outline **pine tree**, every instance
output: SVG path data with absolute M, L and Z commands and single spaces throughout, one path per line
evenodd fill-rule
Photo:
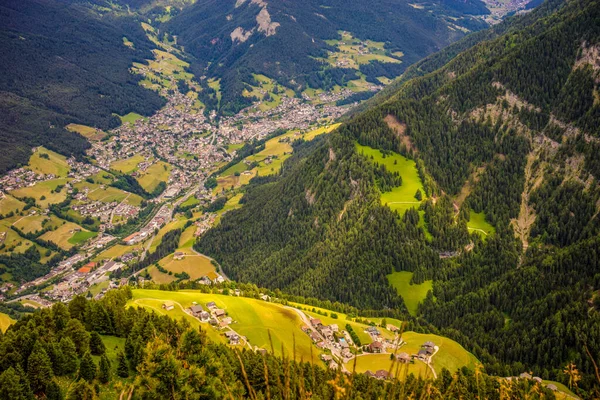
M 47 400 L 62 400 L 65 398 L 64 397 L 61 390 L 59 385 L 58 384 L 55 380 L 52 380 L 47 387 L 45 394 Z
M 121 353 L 118 353 L 118 362 L 117 373 L 119 377 L 126 378 L 129 376 L 129 370 L 126 358 L 123 352 L 119 352 Z
M 66 400 L 97 400 L 97 396 L 95 391 L 93 387 L 89 383 L 82 379 L 79 380 L 79 381 L 72 385 L 68 393 L 67 392 Z
M 36 393 L 43 393 L 46 389 L 47 386 L 51 381 L 54 375 L 53 373 L 51 361 L 45 350 L 40 342 L 37 340 L 30 355 L 27 362 L 27 371 L 31 388 Z
M 72 340 L 76 347 L 78 355 L 82 355 L 86 353 L 89 348 L 90 334 L 86 331 L 84 326 L 79 320 L 75 319 L 70 319 L 65 330 L 67 336 Z
M 0 398 L 5 399 L 24 400 L 27 398 L 22 386 L 21 385 L 21 376 L 16 372 L 14 368 L 10 367 L 0 375 Z
M 100 355 L 105 354 L 106 349 L 101 337 L 96 331 L 91 332 L 90 341 L 90 345 L 89 343 L 91 354 L 96 355 Z
M 111 366 L 109 361 L 105 354 L 103 354 L 100 359 L 98 377 L 99 381 L 104 384 L 108 383 L 110 380 L 110 376 L 111 372 L 110 370 Z
M 70 374 L 76 372 L 78 367 L 78 358 L 76 349 L 75 345 L 72 340 L 68 337 L 64 337 L 59 341 L 59 346 L 62 353 L 62 358 L 63 364 L 61 370 L 63 374 Z
M 93 360 L 90 353 L 86 352 L 81 361 L 80 366 L 79 373 L 79 377 L 84 379 L 89 382 L 93 381 L 96 375 L 97 369 L 96 365 Z

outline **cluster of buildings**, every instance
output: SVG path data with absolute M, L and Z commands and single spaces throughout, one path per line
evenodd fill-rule
M 39 174 L 31 170 L 24 168 L 17 168 L 9 171 L 0 178 L 0 192 L 8 192 L 22 188 L 35 185 L 36 183 L 58 178 L 53 174 Z
M 251 112 L 253 105 L 234 116 L 223 119 L 219 127 L 219 138 L 226 138 L 228 143 L 240 143 L 254 138 L 261 139 L 278 129 L 288 130 L 295 129 L 308 129 L 313 122 L 326 118 L 336 119 L 346 112 L 348 107 L 340 107 L 333 105 L 317 106 L 300 99 L 283 97 L 280 104 L 275 108 L 268 110 Z
M 229 325 L 233 322 L 232 318 L 228 316 L 225 310 L 218 308 L 215 302 L 210 302 L 206 304 L 206 310 L 200 305 L 195 302 L 189 309 L 189 313 L 193 316 L 197 318 L 202 322 L 207 322 L 216 327 L 227 330 L 224 335 L 227 337 L 230 344 L 235 345 L 239 344 L 242 337 L 230 328 Z
M 77 161 L 74 157 L 67 158 L 67 163 L 70 168 L 68 175 L 68 177 L 73 179 L 72 182 L 75 183 L 79 182 L 90 176 L 100 173 L 101 169 L 94 165 L 89 163 L 85 163 Z
M 140 231 L 136 232 L 125 238 L 122 240 L 128 245 L 132 245 L 143 241 L 152 236 L 155 230 L 160 229 L 164 225 L 171 220 L 172 215 L 172 211 L 168 204 L 164 204 L 159 210 L 148 224 L 141 229 Z
M 348 332 L 339 330 L 338 324 L 324 325 L 320 319 L 312 318 L 309 320 L 310 325 L 304 325 L 302 329 L 320 349 L 329 349 L 334 354 L 343 360 L 344 363 L 354 357 L 354 355 L 349 348 L 354 345 L 354 344 Z M 331 362 L 336 363 L 332 359 Z M 334 366 L 330 363 L 330 367 Z M 337 363 L 335 367 L 337 368 Z

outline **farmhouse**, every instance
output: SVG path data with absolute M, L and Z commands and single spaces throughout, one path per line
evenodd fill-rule
M 325 362 L 327 363 L 331 361 L 333 360 L 331 359 L 333 359 L 331 355 L 323 354 L 321 354 L 320 358 Z
M 321 320 L 319 319 L 315 319 L 314 318 L 310 319 L 311 326 L 312 324 L 314 327 L 318 327 L 318 326 L 322 325 Z
M 216 309 L 217 307 L 215 302 L 210 302 L 206 304 L 207 308 L 211 310 Z
M 204 311 L 200 313 L 199 317 L 201 321 L 201 322 L 205 322 L 210 320 L 210 314 L 208 312 Z
M 183 259 L 185 255 L 186 254 L 180 251 L 178 251 L 174 253 L 174 260 L 178 261 Z
M 377 341 L 375 341 L 370 344 L 369 345 L 369 351 L 372 353 L 381 353 L 383 349 L 383 344 Z
M 311 332 L 309 336 L 310 336 L 311 340 L 313 340 L 313 342 L 317 342 L 321 340 L 321 338 L 319 334 L 315 332 Z
M 199 317 L 200 315 L 204 310 L 201 305 L 192 305 L 194 306 L 190 307 L 190 310 L 195 317 Z
M 167 302 L 166 302 L 162 304 L 162 308 L 167 311 L 174 309 L 174 307 L 173 303 Z
M 411 360 L 410 354 L 403 352 L 396 355 L 396 358 L 399 362 L 404 363 L 409 363 Z
M 223 309 L 217 309 L 213 310 L 213 316 L 217 318 L 223 317 L 227 314 L 226 313 Z
M 425 361 L 427 360 L 429 355 L 427 351 L 423 349 L 422 349 L 418 352 L 417 357 L 417 358 L 423 361 Z

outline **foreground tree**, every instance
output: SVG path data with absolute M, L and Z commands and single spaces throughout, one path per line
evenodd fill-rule
M 93 381 L 96 376 L 96 365 L 93 360 L 90 353 L 86 352 L 81 361 L 79 372 L 79 377 L 89 382 Z
M 97 396 L 95 391 L 93 387 L 87 382 L 81 379 L 79 381 L 72 385 L 67 395 L 66 400 L 97 400 Z
M 45 393 L 47 386 L 51 381 L 54 375 L 53 373 L 51 361 L 49 357 L 40 342 L 36 341 L 27 363 L 27 372 L 32 390 L 36 393 Z

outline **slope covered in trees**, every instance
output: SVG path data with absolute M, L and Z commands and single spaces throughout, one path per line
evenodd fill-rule
M 120 122 L 114 114 L 124 115 L 133 111 L 148 115 L 160 107 L 164 101 L 156 94 L 137 85 L 139 79 L 129 72 L 132 62 L 151 58 L 150 45 L 138 22 L 126 17 L 104 16 L 87 3 L 55 0 L 6 0 L 0 6 L 0 52 L 4 55 L 0 67 L 0 143 L 6 151 L 0 161 L 0 172 L 27 162 L 31 147 L 41 145 L 64 154 L 81 154 L 89 145 L 83 137 L 63 128 L 70 123 L 78 123 L 105 129 L 117 126 Z M 133 48 L 123 45 L 124 36 L 136 44 Z
M 485 363 L 488 372 L 508 377 L 528 369 L 545 378 L 564 379 L 563 367 L 573 361 L 581 373 L 580 387 L 588 390 L 596 384 L 594 361 L 600 353 L 600 292 L 598 246 L 600 193 L 597 154 L 600 121 L 597 100 L 599 79 L 600 5 L 592 0 L 565 2 L 552 0 L 527 15 L 515 18 L 507 25 L 479 36 L 477 43 L 459 52 L 432 56 L 418 71 L 376 106 L 354 116 L 327 139 L 306 150 L 306 156 L 289 158 L 278 181 L 253 188 L 244 197 L 245 206 L 224 216 L 220 225 L 198 240 L 197 249 L 220 261 L 225 272 L 241 280 L 253 281 L 294 293 L 344 301 L 362 308 L 384 308 L 400 304 L 380 277 L 395 270 L 412 271 L 415 284 L 433 278 L 433 290 L 419 308 L 417 320 L 431 324 L 463 344 Z M 379 193 L 387 190 L 380 182 L 388 173 L 358 156 L 352 147 L 353 141 L 386 151 L 395 151 L 415 159 L 427 194 L 421 205 L 423 222 L 416 210 L 398 216 L 379 204 Z M 469 211 L 483 212 L 496 231 L 484 237 L 468 232 Z

